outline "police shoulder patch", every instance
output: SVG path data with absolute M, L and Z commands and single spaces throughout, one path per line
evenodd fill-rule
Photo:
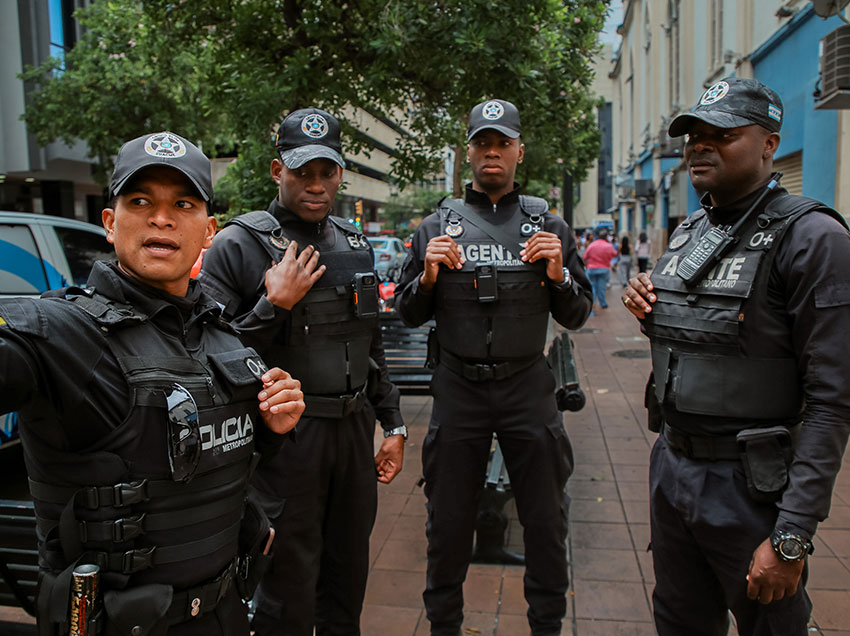
M 678 235 L 674 237 L 671 241 L 669 245 L 669 250 L 675 250 L 679 249 L 687 243 L 690 239 L 690 233 L 685 232 Z

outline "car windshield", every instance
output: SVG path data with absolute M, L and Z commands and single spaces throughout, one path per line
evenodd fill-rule
M 388 240 L 383 238 L 368 237 L 368 240 L 375 250 L 388 250 Z

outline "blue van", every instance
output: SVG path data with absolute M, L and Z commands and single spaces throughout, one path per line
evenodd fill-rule
M 104 228 L 80 221 L 47 215 L 0 211 L 0 297 L 27 296 L 36 297 L 45 291 L 70 285 L 85 286 L 92 264 L 97 260 L 111 260 L 115 258 L 113 246 L 106 241 Z M 17 413 L 0 414 L 0 449 L 17 443 Z

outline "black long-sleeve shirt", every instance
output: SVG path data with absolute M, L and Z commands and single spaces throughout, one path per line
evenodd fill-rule
M 217 234 L 212 246 L 205 254 L 201 273 L 198 279 L 209 293 L 224 305 L 224 315 L 239 332 L 241 341 L 264 355 L 270 343 L 282 338 L 288 329 L 290 310 L 276 306 L 267 299 L 265 287 L 265 273 L 273 263 L 248 230 L 237 225 L 230 225 Z M 403 424 L 400 411 L 400 395 L 398 389 L 389 380 L 380 328 L 376 326 L 370 349 L 370 357 L 377 362 L 380 370 L 380 377 L 377 388 L 370 387 L 370 400 L 383 429 L 390 430 Z M 320 252 L 331 245 L 338 238 L 332 223 L 326 217 L 317 223 L 304 221 L 283 206 L 275 199 L 267 209 L 278 221 L 287 237 L 296 241 L 301 249 L 311 244 Z M 285 361 L 267 360 L 268 364 L 278 365 L 285 369 Z
M 551 315 L 559 324 L 572 329 L 580 327 L 588 317 L 591 306 L 591 287 L 586 275 L 583 263 L 577 252 L 574 236 L 566 222 L 558 216 L 546 214 L 545 230 L 557 234 L 561 240 L 563 249 L 563 262 L 571 274 L 571 283 L 567 285 L 549 284 Z M 433 316 L 435 307 L 433 289 L 427 291 L 421 288 L 419 282 L 424 269 L 425 254 L 429 240 L 443 233 L 439 214 L 433 213 L 423 220 L 416 232 L 395 293 L 397 308 L 404 322 L 410 325 L 421 325 Z M 516 214 L 520 204 L 518 187 L 506 194 L 494 205 L 485 193 L 474 190 L 470 185 L 466 186 L 465 203 L 494 225 L 506 222 Z
M 804 215 L 793 223 L 778 246 L 768 283 L 768 311 L 781 312 L 790 326 L 791 340 L 787 345 L 796 359 L 804 390 L 805 406 L 801 418 L 803 425 L 795 450 L 788 487 L 779 503 L 777 529 L 812 537 L 819 523 L 827 517 L 833 488 L 850 432 L 850 339 L 847 334 L 850 323 L 850 233 L 836 220 L 825 213 L 813 212 Z M 701 200 L 713 225 L 728 225 L 737 220 L 760 194 L 760 189 L 725 207 L 712 207 L 707 196 Z M 676 412 L 668 403 L 664 404 L 665 419 L 675 426 L 698 426 L 710 431 L 711 417 Z M 765 336 L 748 326 L 749 320 L 741 324 L 740 345 L 742 352 L 747 353 L 749 344 Z M 765 205 L 774 197 L 787 196 L 787 192 L 780 188 L 761 204 Z
M 36 301 L 34 313 L 29 306 L 24 317 L 16 310 L 14 323 L 0 320 L 0 413 L 23 411 L 23 425 L 53 448 L 73 451 L 91 447 L 125 421 L 132 404 L 129 387 L 116 359 L 111 353 L 104 333 L 96 323 L 78 307 L 53 301 Z M 190 348 L 202 345 L 207 320 L 221 313 L 214 300 L 202 292 L 200 285 L 191 280 L 186 297 L 177 297 L 143 284 L 124 274 L 116 265 L 96 262 L 87 283 L 101 294 L 121 303 L 130 304 L 149 317 L 160 331 L 181 336 Z M 254 432 L 257 448 L 266 456 L 275 452 L 285 438 L 259 425 Z M 21 302 L 18 298 L 0 299 L 0 319 Z M 25 416 L 29 413 L 36 415 L 30 419 Z

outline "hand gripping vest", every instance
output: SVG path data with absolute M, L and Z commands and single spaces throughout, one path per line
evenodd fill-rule
M 541 355 L 545 347 L 550 307 L 550 296 L 543 267 L 539 264 L 527 265 L 491 237 L 447 208 L 438 208 L 443 234 L 448 226 L 462 227 L 461 235 L 453 237 L 466 260 L 461 271 L 441 268 L 435 287 L 435 314 L 441 348 L 465 360 L 509 361 L 527 359 Z M 515 236 L 519 244 L 535 231 L 544 229 L 547 208 L 543 199 L 521 196 L 515 214 L 499 227 L 510 236 Z M 497 270 L 498 299 L 494 302 L 478 302 L 474 279 L 475 266 L 481 264 L 493 264 Z
M 326 264 L 326 271 L 306 295 L 292 309 L 287 331 L 280 342 L 273 343 L 263 355 L 284 367 L 292 376 L 300 381 L 310 410 L 310 395 L 347 395 L 359 391 L 366 383 L 369 370 L 369 355 L 377 318 L 359 318 L 355 315 L 353 284 L 354 273 L 371 273 L 374 269 L 372 256 L 367 239 L 345 220 L 330 216 L 328 220 L 336 237 L 334 246 L 320 249 L 319 265 Z M 255 211 L 236 218 L 228 222 L 246 228 L 259 242 L 276 264 L 281 260 L 290 241 L 273 215 L 263 211 Z
M 166 584 L 180 590 L 214 579 L 234 563 L 253 451 L 254 427 L 264 425 L 258 419 L 257 394 L 264 365 L 253 349 L 244 349 L 226 323 L 210 315 L 201 342 L 190 348 L 179 337 L 163 332 L 132 307 L 70 288 L 67 297 L 104 330 L 110 351 L 116 357 L 129 386 L 132 406 L 126 419 L 93 447 L 80 451 L 63 451 L 45 444 L 23 427 L 39 538 L 44 541 L 40 560 L 43 574 L 38 600 L 39 626 L 60 624 L 67 618 L 70 571 L 75 563 L 94 563 L 101 567 L 103 590 L 132 590 L 144 585 Z M 168 450 L 168 416 L 166 395 L 175 383 L 187 389 L 197 404 L 201 449 L 194 475 L 186 482 L 172 480 Z M 110 595 L 106 596 L 106 611 L 110 613 Z
M 771 307 L 767 297 L 768 282 L 777 247 L 790 226 L 802 215 L 816 209 L 829 213 L 846 226 L 840 215 L 814 200 L 784 194 L 774 197 L 752 221 L 742 229 L 738 242 L 697 285 L 689 289 L 675 272 L 679 261 L 711 226 L 704 210 L 696 211 L 674 231 L 666 251 L 658 261 L 651 277 L 657 299 L 643 323 L 651 342 L 657 401 L 674 405 L 679 412 L 731 418 L 766 420 L 790 420 L 799 414 L 803 405 L 802 384 L 791 344 L 790 326 L 784 313 Z M 759 336 L 747 338 L 747 351 L 742 350 L 741 333 L 745 328 Z

